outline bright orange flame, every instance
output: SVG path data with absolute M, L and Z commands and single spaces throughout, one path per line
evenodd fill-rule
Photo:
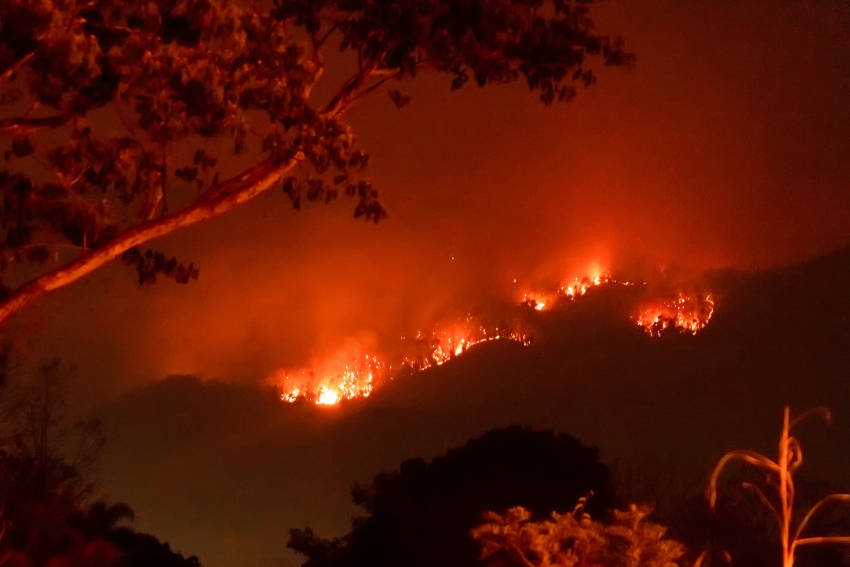
M 537 311 L 543 311 L 551 308 L 562 299 L 573 300 L 586 294 L 589 289 L 611 283 L 629 286 L 633 283 L 626 281 L 619 281 L 612 278 L 594 264 L 593 268 L 590 273 L 583 276 L 566 279 L 557 284 L 554 290 L 549 292 L 525 291 L 522 295 L 522 304 Z
M 318 396 L 316 400 L 316 404 L 325 405 L 332 405 L 338 403 L 340 400 L 340 395 L 339 390 L 333 389 L 326 389 L 322 386 L 319 391 Z
M 561 283 L 558 289 L 558 294 L 571 300 L 585 294 L 590 288 L 599 286 L 609 282 L 611 277 L 605 275 L 598 274 L 590 276 L 578 277 Z
M 478 323 L 470 316 L 465 321 L 434 329 L 430 333 L 418 332 L 415 341 L 415 354 L 403 356 L 403 365 L 415 371 L 421 371 L 436 366 L 441 366 L 453 358 L 461 355 L 477 345 L 491 341 L 505 340 L 519 343 L 527 347 L 531 342 L 530 336 L 520 331 L 501 329 L 497 327 L 492 329 Z
M 535 292 L 526 292 L 522 294 L 522 304 L 537 311 L 542 311 L 551 308 L 557 297 L 555 293 Z
M 281 400 L 291 403 L 301 400 L 306 400 L 319 405 L 335 405 L 343 401 L 369 397 L 380 380 L 394 378 L 393 367 L 375 355 L 360 355 L 349 359 L 341 352 L 321 361 L 310 368 L 278 371 L 271 379 L 279 390 Z M 485 326 L 476 323 L 469 315 L 464 321 L 433 330 L 430 334 L 418 332 L 413 347 L 415 352 L 401 357 L 401 367 L 417 372 L 441 365 L 483 342 L 499 340 L 509 340 L 526 345 L 530 344 L 530 337 L 518 331 L 504 331 L 498 328 L 489 331 Z
M 343 354 L 338 353 L 311 368 L 278 371 L 271 379 L 280 390 L 280 400 L 292 403 L 302 399 L 310 401 L 318 405 L 334 405 L 343 400 L 368 397 L 372 393 L 376 376 L 386 373 L 390 368 L 375 355 L 361 355 L 349 360 L 345 359 Z
M 709 293 L 695 294 L 691 295 L 680 293 L 674 298 L 643 305 L 634 318 L 635 322 L 653 337 L 661 337 L 669 328 L 695 335 L 707 326 L 713 315 L 716 305 L 714 294 Z

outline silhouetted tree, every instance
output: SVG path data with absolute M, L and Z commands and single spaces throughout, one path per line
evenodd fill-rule
M 186 558 L 170 549 L 168 545 L 147 534 L 136 532 L 120 522 L 133 517 L 132 511 L 126 504 L 108 505 L 102 502 L 96 502 L 87 507 L 76 491 L 66 488 L 78 484 L 69 480 L 66 484 L 52 485 L 45 491 L 39 480 L 35 459 L 0 451 L 0 500 L 4 503 L 3 518 L 7 528 L 0 545 L 0 556 L 9 556 L 5 567 L 155 567 L 198 567 L 199 563 L 195 557 Z M 70 467 L 65 467 L 69 477 L 75 471 Z
M 154 238 L 224 213 L 275 186 L 281 186 L 297 208 L 306 200 L 329 202 L 343 193 L 356 199 L 355 215 L 376 221 L 386 215 L 373 188 L 361 173 L 368 160 L 342 116 L 360 99 L 401 79 L 413 79 L 426 70 L 447 74 L 453 90 L 472 80 L 480 86 L 524 80 L 545 104 L 573 98 L 578 85 L 588 85 L 595 79 L 588 62 L 592 56 L 605 65 L 619 65 L 632 60 L 619 41 L 598 34 L 588 14 L 588 1 L 538 0 L 276 0 L 272 2 L 225 2 L 214 0 L 6 0 L 0 4 L 0 104 L 6 108 L 0 124 L 7 146 L 0 177 L 0 270 L 26 262 L 50 264 L 47 271 L 14 289 L 7 289 L 0 305 L 0 321 L 43 294 L 67 284 L 119 257 L 137 269 L 140 283 L 152 282 L 159 274 L 184 283 L 198 274 L 197 268 L 157 251 L 138 248 Z M 323 75 L 339 84 L 323 101 L 313 95 Z M 343 67 L 326 71 L 325 51 L 333 44 L 347 56 L 330 59 Z M 399 107 L 409 103 L 409 96 L 389 88 L 389 100 Z
M 0 504 L 3 508 L 0 523 L 5 529 L 0 545 L 0 557 L 8 557 L 5 567 L 149 567 L 162 565 L 168 567 L 198 567 L 197 558 L 186 559 L 152 536 L 136 532 L 121 522 L 134 519 L 131 508 L 125 504 L 88 503 L 93 487 L 84 472 L 97 457 L 103 444 L 103 438 L 96 420 L 73 421 L 65 408 L 66 396 L 59 363 L 53 362 L 42 367 L 40 377 L 33 385 L 4 391 L 3 424 L 5 430 L 0 442 Z
M 494 430 L 428 463 L 421 459 L 406 460 L 396 472 L 378 474 L 369 486 L 355 485 L 352 492 L 354 502 L 366 510 L 367 515 L 354 520 L 351 532 L 343 538 L 321 539 L 310 528 L 292 530 L 288 546 L 307 557 L 304 567 L 383 566 L 470 566 L 478 557 L 478 547 L 469 535 L 469 530 L 480 523 L 482 513 L 488 510 L 504 510 L 516 506 L 523 506 L 535 517 L 547 516 L 552 510 L 572 510 L 577 500 L 592 490 L 594 494 L 588 505 L 589 511 L 601 518 L 616 502 L 608 468 L 599 462 L 597 449 L 584 446 L 571 436 L 513 426 L 505 429 Z
M 75 499 L 83 499 L 91 487 L 83 481 L 88 470 L 98 459 L 104 443 L 104 439 L 99 419 L 76 419 L 69 412 L 67 406 L 67 389 L 68 377 L 74 368 L 63 368 L 57 359 L 40 367 L 38 377 L 30 383 L 15 383 L 4 388 L 0 411 L 0 447 L 31 463 L 33 479 L 32 488 L 41 492 L 68 492 Z

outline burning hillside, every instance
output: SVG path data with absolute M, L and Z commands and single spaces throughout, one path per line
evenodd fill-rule
M 278 370 L 269 380 L 279 389 L 281 400 L 292 403 L 302 400 L 320 405 L 333 405 L 345 400 L 368 398 L 379 384 L 405 374 L 415 374 L 443 364 L 486 342 L 505 341 L 528 346 L 532 341 L 530 330 L 537 312 L 565 308 L 585 295 L 592 289 L 606 286 L 639 287 L 648 288 L 646 281 L 639 284 L 628 280 L 618 279 L 596 269 L 592 274 L 565 279 L 539 291 L 523 291 L 519 295 L 522 300 L 507 312 L 498 324 L 487 323 L 472 313 L 447 323 L 433 325 L 429 331 L 419 330 L 411 335 L 400 337 L 396 344 L 382 345 L 381 355 L 356 343 L 315 361 L 304 368 Z M 657 338 L 673 331 L 695 335 L 709 323 L 716 305 L 714 295 L 709 292 L 694 294 L 679 292 L 674 297 L 656 296 L 647 298 L 645 293 L 631 319 L 650 336 Z
M 496 326 L 491 328 L 479 322 L 470 314 L 464 320 L 451 325 L 439 326 L 426 333 L 421 331 L 417 332 L 412 347 L 413 352 L 403 355 L 403 366 L 415 372 L 422 371 L 435 366 L 439 366 L 454 358 L 463 354 L 478 345 L 487 342 L 504 340 L 518 343 L 524 346 L 531 344 L 531 337 L 522 330 Z
M 384 357 L 366 351 L 360 345 L 352 345 L 314 363 L 307 368 L 278 370 L 271 378 L 272 383 L 279 389 L 281 400 L 292 403 L 302 399 L 320 405 L 332 405 L 341 401 L 368 397 L 376 386 L 401 374 L 417 373 L 443 364 L 482 343 L 496 341 L 505 341 L 518 343 L 524 346 L 531 344 L 530 336 L 518 328 L 510 329 L 506 326 L 488 326 L 470 315 L 461 320 L 448 324 L 436 326 L 429 332 L 419 331 L 412 338 L 400 337 L 397 355 Z
M 663 299 L 648 304 L 642 305 L 634 317 L 635 323 L 653 337 L 660 337 L 668 331 L 673 331 L 695 335 L 709 324 L 716 306 L 714 295 L 708 291 L 703 293 L 691 294 L 678 293 L 674 298 Z

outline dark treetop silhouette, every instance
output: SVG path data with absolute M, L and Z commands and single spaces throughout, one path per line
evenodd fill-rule
M 463 0 L 275 0 L 271 9 L 214 0 L 153 1 L 95 0 L 91 2 L 11 0 L 0 5 L 0 131 L 9 141 L 0 180 L 3 193 L 1 267 L 9 276 L 9 268 L 29 261 L 49 265 L 45 272 L 5 290 L 0 309 L 0 321 L 43 294 L 67 284 L 119 257 L 137 269 L 142 284 L 162 275 L 184 282 L 197 276 L 197 269 L 159 252 L 136 248 L 155 238 L 224 213 L 281 183 L 297 209 L 304 200 L 334 200 L 341 191 L 357 200 L 355 215 L 377 221 L 386 215 L 372 187 L 361 175 L 368 158 L 341 117 L 359 100 L 395 80 L 413 78 L 424 69 L 449 74 L 452 90 L 474 79 L 480 86 L 523 79 L 545 104 L 573 97 L 576 83 L 588 85 L 595 79 L 586 59 L 593 55 L 609 66 L 631 61 L 620 42 L 595 33 L 586 2 Z M 310 95 L 326 71 L 324 52 L 332 42 L 348 57 L 333 57 L 344 64 L 328 76 L 341 78 L 339 87 L 323 102 Z M 409 102 L 405 94 L 389 89 L 390 99 L 399 107 Z M 216 153 L 205 143 L 214 139 L 228 149 Z M 223 168 L 224 162 L 245 166 L 243 170 Z
M 306 556 L 305 567 L 337 567 L 353 565 L 460 566 L 474 565 L 478 555 L 478 546 L 469 535 L 470 529 L 479 524 L 486 510 L 504 510 L 520 504 L 539 517 L 546 516 L 553 510 L 572 510 L 579 498 L 593 491 L 588 507 L 600 519 L 616 502 L 608 468 L 598 461 L 598 452 L 567 435 L 513 426 L 505 429 L 494 430 L 428 463 L 418 458 L 403 462 L 398 472 L 378 474 L 369 486 L 355 485 L 352 494 L 354 502 L 364 508 L 370 515 L 355 519 L 352 531 L 343 538 L 327 540 L 316 537 L 311 529 L 292 530 L 289 547 Z

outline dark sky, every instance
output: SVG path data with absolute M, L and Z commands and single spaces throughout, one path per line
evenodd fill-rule
M 623 35 L 638 59 L 635 68 L 601 70 L 598 83 L 568 104 L 545 109 L 520 85 L 449 92 L 447 77 L 424 76 L 404 88 L 414 102 L 399 112 L 382 95 L 356 109 L 349 117 L 372 155 L 370 175 L 382 193 L 390 218 L 376 226 L 350 220 L 350 202 L 294 212 L 285 196 L 273 191 L 225 217 L 165 238 L 157 246 L 201 265 L 201 280 L 182 287 L 164 282 L 139 290 L 132 270 L 112 266 L 42 300 L 12 322 L 23 329 L 19 369 L 26 374 L 45 357 L 58 356 L 78 366 L 76 396 L 97 406 L 171 374 L 192 374 L 243 385 L 257 384 L 279 367 L 300 365 L 350 339 L 376 349 L 387 339 L 486 303 L 514 299 L 513 277 L 532 284 L 581 273 L 594 261 L 614 270 L 633 265 L 757 269 L 792 263 L 850 244 L 850 8 L 845 1 L 797 2 L 792 1 L 692 2 L 608 2 L 596 8 L 600 30 Z M 222 523 L 208 539 L 188 527 L 194 515 L 207 514 L 223 496 L 237 503 L 243 494 L 209 491 L 179 498 L 181 482 L 197 482 L 197 460 L 252 482 L 275 482 L 262 472 L 268 458 L 282 464 L 288 457 L 256 451 L 253 461 L 232 466 L 227 457 L 177 445 L 150 449 L 162 458 L 151 465 L 172 471 L 175 484 L 164 486 L 166 475 L 106 480 L 115 498 L 128 499 L 139 511 L 140 523 L 177 540 L 180 550 L 200 553 L 208 566 L 265 564 L 273 532 L 283 541 L 287 521 L 345 527 L 346 519 L 329 520 L 329 505 L 311 513 L 309 498 L 325 501 L 325 496 L 303 491 L 297 515 L 286 515 L 287 497 L 281 496 L 274 511 L 253 511 L 269 525 L 251 535 L 232 517 L 216 518 Z M 442 428 L 446 436 L 409 445 L 396 438 L 397 446 L 349 467 L 352 478 L 334 478 L 328 502 L 344 503 L 347 484 L 407 455 L 406 448 L 433 453 L 477 433 L 488 423 L 484 418 L 473 425 Z M 332 431 L 333 414 L 298 414 L 246 428 L 244 442 L 270 450 L 263 442 L 302 428 Z M 232 559 L 253 545 L 258 532 L 266 539 L 250 562 Z M 162 502 L 175 497 L 180 527 L 164 517 Z M 319 452 L 317 468 L 333 476 L 332 451 Z M 321 442 L 334 447 L 351 440 L 327 434 Z M 303 478 L 286 478 L 288 495 Z M 226 436 L 240 438 L 237 419 Z M 129 441 L 116 436 L 109 441 L 125 449 Z M 416 431 L 413 415 L 401 430 Z M 279 450 L 301 449 L 294 440 Z

